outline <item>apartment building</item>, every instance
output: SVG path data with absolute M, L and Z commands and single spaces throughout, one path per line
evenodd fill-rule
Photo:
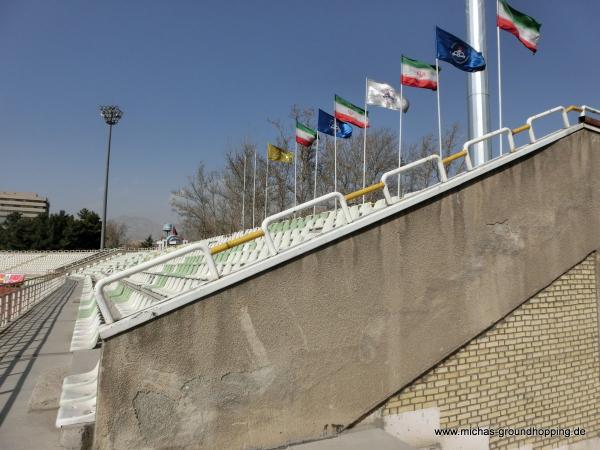
M 24 217 L 35 217 L 44 213 L 48 213 L 49 209 L 49 199 L 38 196 L 38 194 L 30 192 L 0 192 L 0 223 L 4 221 L 8 215 L 14 212 L 18 212 Z

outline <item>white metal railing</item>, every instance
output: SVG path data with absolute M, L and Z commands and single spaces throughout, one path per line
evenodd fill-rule
M 95 289 L 95 297 L 107 324 L 115 321 L 108 307 L 104 292 L 106 286 L 157 265 L 169 261 L 186 254 L 198 250 L 204 254 L 211 276 L 207 283 L 217 280 L 220 276 L 214 262 L 211 251 L 205 243 L 196 243 L 110 276 L 99 281 Z M 536 143 L 537 139 L 533 130 L 533 122 L 543 117 L 556 113 L 561 113 L 564 129 L 570 126 L 567 113 L 572 110 L 581 111 L 582 115 L 588 112 L 600 115 L 600 110 L 585 105 L 581 107 L 567 107 L 559 106 L 527 118 L 527 124 L 514 130 L 505 127 L 468 141 L 464 145 L 462 151 L 449 157 L 465 157 L 467 172 L 474 170 L 469 153 L 470 148 L 478 143 L 503 134 L 507 135 L 510 152 L 499 157 L 506 157 L 526 147 L 515 148 L 514 135 L 522 131 L 529 130 L 530 144 Z M 267 247 L 271 256 L 277 255 L 280 251 L 275 244 L 268 226 L 278 220 L 315 205 L 333 199 L 339 201 L 344 216 L 348 224 L 353 221 L 344 195 L 338 192 L 332 192 L 268 217 L 264 219 L 259 230 L 252 232 L 253 236 L 248 236 L 235 239 L 225 242 L 234 246 L 264 236 Z M 393 202 L 389 190 L 388 178 L 401 174 L 429 162 L 435 162 L 438 171 L 440 183 L 446 183 L 448 178 L 443 159 L 438 155 L 431 155 L 384 173 L 381 178 L 380 186 L 374 185 L 361 191 L 373 191 L 382 188 L 387 206 Z M 358 195 L 364 195 L 360 191 L 347 196 L 354 198 Z M 222 251 L 231 247 L 226 245 Z M 436 187 L 429 186 L 425 190 Z
M 530 142 L 533 143 L 537 140 L 536 139 L 533 127 L 533 121 L 560 111 L 562 117 L 563 123 L 563 128 L 568 128 L 570 125 L 567 112 L 565 107 L 561 106 L 556 107 L 551 109 L 535 115 L 528 118 L 526 122 L 529 127 L 528 131 L 529 133 Z
M 111 312 L 104 294 L 104 288 L 108 285 L 157 265 L 198 250 L 202 252 L 208 267 L 212 280 L 219 278 L 219 275 L 210 251 L 207 245 L 203 243 L 195 243 L 143 263 L 117 273 L 102 279 L 96 284 L 95 291 L 95 295 L 96 301 L 104 318 L 106 323 L 113 323 L 115 320 Z
M 271 255 L 276 255 L 278 251 L 272 238 L 268 227 L 271 223 L 277 220 L 288 216 L 317 204 L 333 199 L 337 199 L 339 202 L 347 223 L 352 221 L 351 217 L 344 195 L 338 192 L 333 192 L 303 203 L 294 207 L 268 217 L 264 219 L 261 225 L 261 228 L 264 234 L 265 241 Z
M 468 172 L 473 169 L 471 162 L 470 155 L 469 151 L 472 146 L 478 143 L 506 133 L 510 151 L 511 152 L 515 152 L 515 145 L 513 133 L 511 129 L 507 127 L 502 128 L 486 134 L 477 138 L 472 139 L 466 142 L 463 147 L 466 152 L 465 159 Z
M 582 110 L 581 115 L 583 116 L 588 111 L 595 114 L 599 114 L 600 116 L 600 110 L 590 107 L 586 105 L 581 106 Z
M 1 287 L 4 292 L 0 292 L 0 331 L 20 317 L 46 297 L 65 283 L 66 275 L 54 275 L 54 274 L 36 278 L 35 282 L 29 283 L 25 283 L 22 287 L 12 288 L 8 285 Z
M 395 175 L 400 175 L 404 172 L 408 171 L 431 161 L 435 161 L 438 169 L 440 181 L 445 183 L 447 180 L 447 175 L 442 159 L 439 155 L 431 155 L 426 157 L 387 172 L 382 175 L 381 180 L 384 185 L 383 190 L 386 202 L 388 205 L 392 204 L 392 198 L 389 191 L 389 186 L 387 182 L 388 178 Z

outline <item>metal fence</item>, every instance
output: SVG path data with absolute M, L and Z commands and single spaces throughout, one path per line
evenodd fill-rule
M 67 275 L 61 274 L 51 274 L 26 281 L 22 286 L 16 288 L 4 287 L 9 291 L 0 292 L 0 333 L 10 324 L 28 311 L 40 301 L 64 284 Z

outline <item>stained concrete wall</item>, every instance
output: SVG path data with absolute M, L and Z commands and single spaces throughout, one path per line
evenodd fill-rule
M 551 448 L 564 447 L 597 436 L 600 429 L 600 356 L 598 334 L 597 256 L 595 252 L 470 342 L 389 399 L 383 407 L 383 428 L 403 441 L 418 448 L 440 444 L 442 449 L 466 447 L 470 449 Z M 453 447 L 446 437 L 436 435 L 435 430 L 440 428 L 459 429 L 488 429 L 497 432 L 491 436 L 478 436 L 487 445 L 473 446 L 474 436 L 452 436 Z M 570 429 L 570 436 L 502 435 L 500 430 L 530 428 Z M 574 434 L 577 427 L 586 430 L 585 434 Z
M 600 246 L 599 202 L 600 136 L 583 129 L 541 151 L 433 201 L 364 230 L 106 341 L 103 349 L 95 436 L 97 448 L 267 448 L 319 437 L 349 425 L 540 290 Z

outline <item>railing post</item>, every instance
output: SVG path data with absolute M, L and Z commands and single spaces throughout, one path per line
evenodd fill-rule
M 5 309 L 6 299 L 6 295 L 2 294 L 1 296 L 0 294 L 0 328 L 4 326 L 5 318 Z
M 301 210 L 306 209 L 312 206 L 330 199 L 336 199 L 339 201 L 342 212 L 347 223 L 351 223 L 352 219 L 344 195 L 338 192 L 332 192 L 308 201 L 294 207 L 272 215 L 264 219 L 261 225 L 261 227 L 267 247 L 271 256 L 276 255 L 278 251 L 267 227 L 274 221 L 283 218 Z
M 410 170 L 423 164 L 434 160 L 438 169 L 440 181 L 441 183 L 447 182 L 447 176 L 442 158 L 438 155 L 431 155 L 418 160 L 384 173 L 381 178 L 381 181 L 384 185 L 383 191 L 386 202 L 389 206 L 393 203 L 387 182 L 387 179 L 392 176 L 398 175 L 406 171 Z

